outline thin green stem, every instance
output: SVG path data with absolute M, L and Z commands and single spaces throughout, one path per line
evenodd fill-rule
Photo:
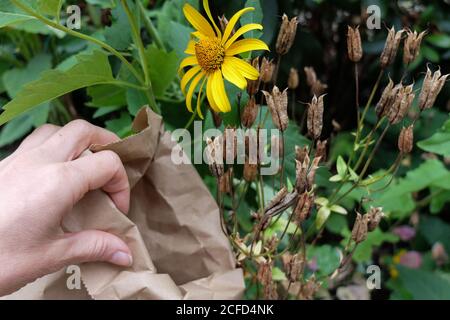
M 143 19 L 144 25 L 146 29 L 149 34 L 153 39 L 154 40 L 157 47 L 163 50 L 166 50 L 165 46 L 158 33 L 153 23 L 149 17 L 147 16 L 146 11 L 141 1 L 136 1 L 139 10 Z
M 142 78 L 140 74 L 124 56 L 114 48 L 100 40 L 84 34 L 73 30 L 56 23 L 34 11 L 30 8 L 17 0 L 10 0 L 14 5 L 21 9 L 25 12 L 39 20 L 45 24 L 68 34 L 93 43 L 99 46 L 108 51 L 119 59 L 125 66 L 136 78 L 139 82 L 144 83 Z

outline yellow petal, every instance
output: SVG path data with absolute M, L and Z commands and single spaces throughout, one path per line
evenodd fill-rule
M 186 49 L 184 53 L 188 54 L 189 55 L 195 55 L 196 51 L 195 53 L 195 46 L 196 42 L 194 40 L 190 40 L 188 43 L 187 49 Z
M 213 110 L 218 113 L 221 112 L 214 98 L 214 96 L 212 86 L 212 76 L 209 76 L 207 82 L 207 98 L 210 105 Z
M 213 73 L 212 78 L 212 91 L 214 95 L 214 99 L 217 105 L 218 109 L 222 112 L 226 113 L 231 111 L 231 106 L 226 93 L 225 88 L 224 82 L 222 77 L 222 73 L 219 69 Z
M 247 86 L 247 81 L 243 76 L 241 72 L 236 68 L 235 68 L 233 64 L 229 62 L 227 64 L 226 60 L 222 66 L 223 77 L 224 75 L 225 79 L 232 83 L 241 89 L 245 89 Z
M 224 47 L 226 49 L 241 36 L 247 32 L 254 30 L 262 30 L 263 28 L 263 26 L 259 24 L 247 24 L 238 29 L 234 35 L 227 41 Z
M 201 71 L 201 67 L 199 66 L 195 66 L 188 71 L 186 72 L 181 81 L 181 89 L 184 95 L 185 93 L 185 89 L 190 80 L 199 72 Z
M 208 22 L 195 8 L 188 4 L 183 5 L 183 11 L 186 18 L 191 24 L 195 29 L 207 36 L 214 37 L 215 35 L 214 31 L 211 26 Z
M 257 80 L 259 76 L 259 72 L 252 66 L 248 63 L 238 58 L 227 56 L 229 57 L 225 57 L 224 63 L 229 64 L 230 64 L 236 69 L 246 78 L 252 80 Z
M 194 32 L 192 32 L 191 35 L 200 40 L 203 39 L 210 37 L 208 36 L 207 36 L 202 33 L 198 31 Z
M 205 83 L 205 82 L 207 79 L 207 77 L 205 77 L 202 82 L 197 99 L 197 105 L 196 109 L 199 116 L 203 121 L 204 117 L 201 110 L 201 104 L 203 91 Z
M 188 92 L 186 98 L 186 104 L 187 108 L 191 113 L 193 112 L 192 107 L 192 97 L 199 82 L 203 77 L 204 75 L 204 73 L 202 72 L 195 77 L 191 84 Z
M 246 52 L 258 50 L 265 50 L 269 51 L 267 44 L 262 41 L 258 39 L 243 39 L 245 40 L 240 40 L 233 43 L 226 51 L 226 55 L 228 56 L 232 56 Z
M 196 57 L 197 56 L 191 56 L 182 60 L 179 67 L 179 72 L 185 67 L 194 65 L 198 65 L 198 61 Z
M 245 8 L 239 11 L 235 14 L 233 16 L 230 20 L 224 32 L 224 34 L 222 40 L 222 44 L 224 44 L 228 39 L 232 31 L 235 27 L 238 21 L 242 15 L 248 12 L 255 10 L 253 7 L 248 7 L 250 8 Z
M 206 12 L 208 17 L 212 23 L 216 31 L 218 37 L 221 38 L 222 35 L 220 30 L 216 24 L 212 16 L 209 5 L 209 1 L 207 0 L 203 0 L 203 6 Z

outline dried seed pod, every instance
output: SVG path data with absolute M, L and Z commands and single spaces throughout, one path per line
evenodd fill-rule
M 232 194 L 233 186 L 232 182 L 233 180 L 233 169 L 231 166 L 225 173 L 224 175 L 219 178 L 219 189 L 221 193 L 228 194 Z
M 288 80 L 288 88 L 292 90 L 294 90 L 298 88 L 299 84 L 299 77 L 298 70 L 295 68 L 291 68 Z
M 352 240 L 356 243 L 358 243 L 362 242 L 366 239 L 368 231 L 368 224 L 367 215 L 363 216 L 359 213 L 357 213 L 357 216 L 353 227 L 351 236 Z
M 306 157 L 308 157 L 309 153 L 309 147 L 307 146 L 302 147 L 296 146 L 295 147 L 296 160 L 302 163 L 304 162 Z
M 255 96 L 251 96 L 246 106 L 245 107 L 241 116 L 241 122 L 243 126 L 247 128 L 251 128 L 256 120 L 258 114 L 259 106 L 260 105 L 257 105 Z
M 309 155 L 306 155 L 303 162 L 296 160 L 296 187 L 298 194 L 301 194 L 308 190 L 308 173 L 309 169 L 310 161 Z
M 382 95 L 379 101 L 376 106 L 375 110 L 379 119 L 386 115 L 387 111 L 389 110 L 391 105 L 392 105 L 395 98 L 396 94 L 397 93 L 393 92 L 394 86 L 393 80 L 389 78 L 389 82 L 388 84 L 383 91 Z
M 222 139 L 221 137 L 217 137 L 213 140 L 209 138 L 207 140 L 207 148 L 206 153 L 208 161 L 209 168 L 213 176 L 220 178 L 224 173 L 224 167 L 222 155 L 223 155 Z
M 286 14 L 283 14 L 281 27 L 278 36 L 276 44 L 276 52 L 280 55 L 284 55 L 288 53 L 293 44 L 295 40 L 297 30 L 298 22 L 297 16 L 290 20 Z
M 297 202 L 297 203 L 294 209 L 295 216 L 295 220 L 299 225 L 309 218 L 314 204 L 314 195 L 307 192 L 305 192 L 299 196 Z
M 266 286 L 270 285 L 272 282 L 272 274 L 273 262 L 271 261 L 265 261 L 267 262 L 260 263 L 259 266 L 257 276 L 258 281 L 262 284 L 260 285 Z
M 286 187 L 284 187 L 279 191 L 277 193 L 267 205 L 265 209 L 265 211 L 266 211 L 276 206 L 277 205 L 284 199 L 288 192 Z
M 378 226 L 381 220 L 384 216 L 384 214 L 381 207 L 372 207 L 367 214 L 368 227 L 368 231 L 371 232 L 375 230 Z
M 419 34 L 415 31 L 408 30 L 407 32 L 407 36 L 404 43 L 404 51 L 403 62 L 407 65 L 414 61 L 417 57 L 419 54 L 422 40 L 426 33 L 426 31 L 424 31 Z
M 290 254 L 286 254 L 282 256 L 282 259 L 285 271 L 286 274 L 288 279 L 292 282 L 297 282 L 301 271 L 303 267 L 304 261 L 302 260 L 302 256 L 299 254 L 292 255 Z
M 289 121 L 287 109 L 288 103 L 287 88 L 282 93 L 277 86 L 274 86 L 272 93 L 266 92 L 267 91 L 262 91 L 265 96 L 274 123 L 277 128 L 282 131 L 285 131 L 288 125 Z
M 323 94 L 326 90 L 328 86 L 320 81 L 317 77 L 317 75 L 313 67 L 305 67 L 304 69 L 306 76 L 306 80 L 309 87 L 312 95 L 319 96 Z
M 359 26 L 355 28 L 348 26 L 347 40 L 347 44 L 348 54 L 350 60 L 355 63 L 360 61 L 363 55 L 362 45 L 361 40 L 361 38 L 359 30 Z
M 308 279 L 306 283 L 302 285 L 298 296 L 300 300 L 312 300 L 319 289 L 320 289 L 321 285 L 316 279 L 314 275 Z
M 222 118 L 219 113 L 215 112 L 214 110 L 210 108 L 211 113 L 212 115 L 214 126 L 217 128 L 221 127 L 222 123 Z
M 229 23 L 228 19 L 224 16 L 226 15 L 221 15 L 223 16 L 219 17 L 219 21 L 222 32 L 225 32 L 225 30 Z M 231 32 L 230 36 L 233 36 L 235 34 L 235 30 L 233 29 Z
M 400 133 L 398 140 L 398 147 L 401 153 L 403 154 L 407 154 L 411 152 L 413 148 L 413 125 L 411 125 L 407 127 L 403 127 Z
M 327 140 L 323 140 L 323 141 L 318 140 L 316 146 L 315 158 L 320 158 L 321 163 L 322 162 L 326 161 L 327 153 Z
M 257 164 L 249 163 L 248 159 L 247 159 L 244 164 L 243 176 L 245 181 L 250 182 L 255 181 L 258 173 L 258 166 Z
M 396 95 L 395 100 L 389 110 L 388 115 L 389 121 L 391 125 L 396 124 L 404 118 L 408 111 L 414 99 L 415 95 L 413 91 L 413 84 L 407 86 L 402 86 Z
M 263 83 L 269 83 L 272 81 L 275 68 L 275 63 L 274 65 L 273 60 L 269 60 L 264 57 L 263 57 L 260 68 L 260 78 Z
M 385 46 L 380 58 L 380 63 L 382 68 L 386 68 L 388 65 L 392 64 L 395 59 L 404 30 L 403 29 L 397 32 L 395 32 L 395 28 L 393 27 L 389 30 L 388 35 L 385 44 Z
M 319 157 L 315 157 L 312 162 L 311 166 L 310 166 L 307 178 L 307 190 L 312 190 L 314 184 L 316 172 L 319 167 L 319 165 L 318 167 L 321 158 Z
M 252 60 L 252 65 L 256 70 L 260 72 L 260 76 L 255 80 L 247 80 L 247 92 L 249 95 L 251 97 L 258 93 L 261 81 L 261 75 L 259 63 L 259 57 L 257 57 Z
M 421 111 L 431 108 L 434 104 L 436 100 L 446 81 L 449 74 L 440 76 L 442 75 L 439 69 L 433 74 L 429 68 L 427 68 L 427 72 L 423 83 L 421 92 L 419 96 L 419 107 Z
M 323 124 L 323 120 L 324 104 L 323 99 L 324 95 L 320 95 L 318 99 L 316 96 L 313 97 L 312 102 L 308 104 L 307 119 L 307 126 L 309 135 L 314 139 L 318 139 L 322 132 Z
M 223 157 L 225 160 L 227 164 L 233 164 L 237 156 L 237 135 L 236 128 L 228 127 L 224 129 L 224 133 L 222 137 L 223 143 Z

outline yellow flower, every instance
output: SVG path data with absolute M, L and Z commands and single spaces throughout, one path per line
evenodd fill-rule
M 254 10 L 254 8 L 245 8 L 236 13 L 230 20 L 223 34 L 214 21 L 209 6 L 208 0 L 203 0 L 203 5 L 210 22 L 200 14 L 195 8 L 188 4 L 184 5 L 183 10 L 187 19 L 196 30 L 193 34 L 193 39 L 189 42 L 185 53 L 190 55 L 180 63 L 180 70 L 189 66 L 193 67 L 186 72 L 181 81 L 181 88 L 186 97 L 186 105 L 189 111 L 193 113 L 192 104 L 192 96 L 200 84 L 196 110 L 201 118 L 203 118 L 200 107 L 201 97 L 206 85 L 206 95 L 211 108 L 217 112 L 228 112 L 232 110 L 225 89 L 224 78 L 241 89 L 245 89 L 247 85 L 247 79 L 252 80 L 258 79 L 259 73 L 255 68 L 245 61 L 235 56 L 245 52 L 256 50 L 269 50 L 268 46 L 262 41 L 257 39 L 238 39 L 244 34 L 252 30 L 260 30 L 264 28 L 259 24 L 248 24 L 241 26 L 233 35 L 233 30 L 243 14 Z M 189 88 L 186 95 L 186 87 L 190 83 Z

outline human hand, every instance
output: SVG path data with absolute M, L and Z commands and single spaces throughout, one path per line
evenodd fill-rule
M 12 155 L 0 162 L 0 296 L 11 293 L 28 283 L 40 277 L 57 271 L 67 265 L 93 261 L 103 261 L 122 266 L 130 266 L 132 262 L 131 252 L 127 245 L 116 236 L 102 231 L 92 230 L 69 234 L 62 231 L 61 222 L 65 214 L 69 213 L 75 204 L 90 190 L 101 189 L 107 193 L 120 211 L 127 213 L 129 209 L 130 189 L 125 170 L 117 154 L 111 151 L 104 151 L 87 155 L 80 156 L 92 144 L 106 144 L 119 140 L 115 134 L 81 120 L 76 120 L 62 128 L 51 125 L 45 125 L 37 129 L 27 137 Z

